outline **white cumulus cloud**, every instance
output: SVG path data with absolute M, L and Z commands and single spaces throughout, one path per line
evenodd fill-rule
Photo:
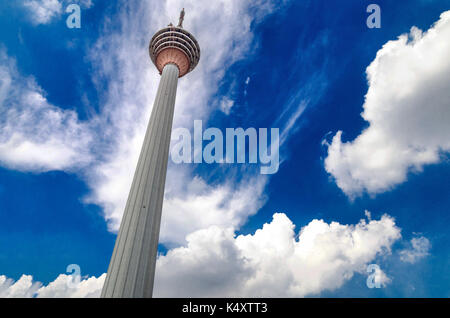
M 26 298 L 33 297 L 37 291 L 41 287 L 41 283 L 37 282 L 33 282 L 32 276 L 28 275 L 22 275 L 19 280 L 15 281 L 3 275 L 0 275 L 0 298 Z
M 30 275 L 22 275 L 19 280 L 15 281 L 3 275 L 0 275 L 0 298 L 29 298 L 33 297 L 42 298 L 94 298 L 100 296 L 106 274 L 104 274 L 97 278 L 97 277 L 84 278 L 75 284 L 73 280 L 72 276 L 61 274 L 52 282 L 45 286 L 40 282 L 33 281 L 33 277 Z
M 367 69 L 367 75 L 369 87 L 363 107 L 362 117 L 370 124 L 354 141 L 343 142 L 341 130 L 336 134 L 328 148 L 328 155 L 325 161 L 325 168 L 335 179 L 338 186 L 351 198 L 358 196 L 365 192 L 372 195 L 386 191 L 405 181 L 409 172 L 420 172 L 425 165 L 441 162 L 442 154 L 450 151 L 450 40 L 450 10 L 441 14 L 440 19 L 426 33 L 413 26 L 409 34 L 402 34 L 397 40 L 387 42 L 378 52 L 375 59 Z
M 355 225 L 346 225 L 335 222 L 328 223 L 315 219 L 295 233 L 295 226 L 284 213 L 275 213 L 270 223 L 265 224 L 253 234 L 235 236 L 235 230 L 231 227 L 210 226 L 193 232 L 187 236 L 187 245 L 169 250 L 166 255 L 158 255 L 156 271 L 154 297 L 304 297 L 338 289 L 356 274 L 366 275 L 367 266 L 372 263 L 379 257 L 390 254 L 392 245 L 401 237 L 400 230 L 391 216 L 385 214 L 378 220 L 361 220 Z M 106 275 L 98 277 L 84 277 L 77 285 L 70 276 L 62 274 L 45 286 L 39 282 L 34 282 L 32 276 L 24 275 L 16 282 L 4 276 L 0 276 L 0 297 L 43 297 L 47 298 L 92 297 L 99 297 Z M 392 280 L 380 269 L 376 270 L 374 279 L 384 286 Z
M 294 225 L 285 214 L 278 213 L 273 216 L 273 220 L 252 234 L 235 236 L 233 229 L 214 226 L 194 232 L 187 237 L 188 246 L 173 249 L 158 259 L 155 282 L 155 297 L 220 297 L 233 296 L 252 297 L 257 296 L 280 297 L 300 297 L 317 294 L 326 290 L 335 290 L 352 278 L 355 273 L 364 274 L 368 264 L 379 256 L 389 254 L 393 243 L 401 237 L 400 231 L 392 217 L 385 215 L 378 220 L 362 220 L 354 225 L 345 225 L 335 222 L 327 223 L 322 220 L 314 220 L 300 230 L 297 236 L 294 230 Z M 389 279 L 383 271 L 376 274 L 381 284 L 387 284 Z
M 367 266 L 379 257 L 390 254 L 392 245 L 401 238 L 400 231 L 392 217 L 384 215 L 378 220 L 361 220 L 355 225 L 346 225 L 335 222 L 328 223 L 316 219 L 300 229 L 299 233 L 295 233 L 295 226 L 284 213 L 275 213 L 271 221 L 253 234 L 236 236 L 233 228 L 213 226 L 196 231 L 188 235 L 186 246 L 175 248 L 158 257 L 155 280 L 155 297 L 289 297 L 304 297 L 339 288 L 356 274 L 365 275 Z M 0 297 L 99 297 L 106 276 L 84 278 L 76 285 L 70 276 L 62 274 L 45 286 L 39 282 L 34 282 L 31 275 L 23 275 L 17 282 L 4 276 L 0 276 Z M 377 270 L 375 280 L 383 285 L 387 284 L 392 280 L 381 270 Z
M 61 274 L 54 281 L 50 283 L 46 286 L 44 286 L 37 290 L 36 297 L 41 298 L 96 298 L 100 297 L 101 291 L 107 274 L 103 274 L 97 278 L 98 277 L 91 277 L 80 280 L 80 283 L 74 284 L 72 276 Z

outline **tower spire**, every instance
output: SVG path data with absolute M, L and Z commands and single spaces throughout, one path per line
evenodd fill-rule
M 185 12 L 184 9 L 184 7 L 180 13 L 179 22 L 178 27 L 182 28 L 182 24 L 184 19 Z

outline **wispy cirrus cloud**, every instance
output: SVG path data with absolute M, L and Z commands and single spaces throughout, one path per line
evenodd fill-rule
M 0 48 L 0 163 L 8 168 L 23 171 L 43 172 L 53 170 L 74 170 L 79 169 L 92 161 L 93 157 L 90 150 L 92 138 L 89 125 L 78 120 L 76 112 L 72 110 L 64 110 L 49 103 L 42 88 L 38 86 L 33 77 L 25 77 L 19 74 L 15 60 L 8 56 L 4 48 Z
M 410 242 L 408 247 L 404 249 L 399 252 L 400 258 L 403 262 L 411 263 L 415 263 L 419 260 L 429 255 L 429 251 L 431 248 L 431 244 L 429 240 L 423 236 L 419 236 L 421 237 L 416 237 L 412 238 Z
M 94 5 L 93 0 L 24 0 L 22 4 L 27 11 L 31 22 L 35 25 L 48 24 L 60 17 L 65 12 L 65 8 L 70 4 L 78 4 L 83 9 L 89 9 Z
M 60 15 L 63 11 L 61 1 L 55 0 L 25 0 L 23 5 L 29 13 L 31 20 L 34 24 L 46 24 L 50 22 L 54 18 Z
M 187 14 L 185 25 L 197 38 L 201 44 L 202 57 L 196 71 L 179 81 L 174 127 L 191 127 L 195 119 L 207 119 L 215 104 L 208 101 L 216 92 L 221 81 L 226 74 L 226 69 L 236 61 L 244 58 L 253 45 L 253 34 L 250 26 L 253 21 L 261 22 L 263 18 L 277 9 L 276 5 L 282 5 L 286 2 L 265 0 L 257 3 L 250 1 L 217 1 L 207 6 L 194 1 L 143 2 L 139 1 L 122 1 L 117 4 L 117 15 L 113 20 L 105 19 L 102 34 L 90 51 L 87 58 L 93 66 L 92 81 L 106 88 L 99 106 L 100 112 L 86 121 L 80 121 L 74 111 L 60 109 L 46 100 L 44 90 L 29 77 L 21 76 L 14 67 L 14 59 L 3 53 L 2 70 L 5 74 L 2 84 L 2 111 L 7 115 L 3 116 L 0 160 L 4 166 L 23 171 L 43 172 L 53 170 L 76 171 L 84 177 L 92 191 L 85 201 L 101 205 L 110 230 L 117 231 L 120 222 L 158 84 L 159 77 L 148 57 L 148 42 L 153 32 L 177 19 L 180 8 L 185 7 Z M 213 224 L 241 226 L 248 216 L 257 212 L 265 199 L 263 194 L 266 181 L 263 177 L 250 173 L 238 183 L 229 179 L 211 186 L 190 168 L 169 165 L 166 202 L 164 209 L 163 229 L 162 238 L 168 242 L 182 242 L 189 230 L 197 230 L 198 226 L 186 227 L 184 231 L 175 231 L 164 224 L 179 224 L 174 219 L 194 225 L 208 226 Z M 179 208 L 186 200 L 193 202 L 203 202 L 211 217 L 205 218 L 197 208 L 192 214 L 186 213 L 179 218 Z M 203 185 L 200 193 L 198 187 L 178 191 L 174 184 L 192 184 L 192 179 Z M 47 2 L 35 2 L 46 7 Z M 234 205 L 226 204 L 229 199 Z
M 210 98 L 217 92 L 220 82 L 226 74 L 226 69 L 236 61 L 244 58 L 252 46 L 253 36 L 250 26 L 253 21 L 260 20 L 276 8 L 270 1 L 260 1 L 260 7 L 249 1 L 216 1 L 206 6 L 196 1 L 143 2 L 132 1 L 122 3 L 120 13 L 115 21 L 119 20 L 122 27 L 118 32 L 110 32 L 107 24 L 105 30 L 105 35 L 101 37 L 91 52 L 91 58 L 98 67 L 97 72 L 98 78 L 108 78 L 108 94 L 103 105 L 104 117 L 109 126 L 104 125 L 111 147 L 109 153 L 88 175 L 89 183 L 93 191 L 88 200 L 103 207 L 111 230 L 117 231 L 122 214 L 156 91 L 159 78 L 149 59 L 147 49 L 149 38 L 155 31 L 178 18 L 179 11 L 183 6 L 186 11 L 185 27 L 195 35 L 201 45 L 201 60 L 195 71 L 179 80 L 174 120 L 174 127 L 192 128 L 194 119 L 206 120 L 217 103 L 209 103 Z M 176 166 L 169 163 L 165 201 L 164 205 L 161 236 L 163 241 L 170 240 L 168 233 L 175 233 L 179 223 L 212 225 L 216 221 L 222 224 L 224 220 L 233 220 L 233 225 L 242 224 L 248 215 L 255 213 L 264 200 L 260 185 L 265 183 L 261 177 L 250 174 L 242 181 L 242 185 L 234 184 L 232 180 L 228 180 L 221 184 L 209 185 L 189 168 Z M 198 212 L 179 214 L 180 202 L 185 202 L 184 207 L 201 199 L 205 206 L 217 207 L 209 213 L 210 217 L 204 217 Z M 238 205 L 227 210 L 222 207 L 224 202 L 217 201 L 219 192 L 223 201 L 227 198 L 240 196 L 242 201 L 255 203 L 248 205 Z M 177 194 L 170 185 L 179 184 L 190 184 L 194 178 L 205 187 L 198 193 L 198 188 L 186 189 Z M 238 191 L 246 184 L 258 184 L 253 192 L 247 191 Z M 188 233 L 184 230 L 173 239 L 178 242 Z M 173 224 L 172 230 L 165 224 Z M 281 5 L 285 1 L 274 1 Z M 215 218 L 225 212 L 223 217 Z

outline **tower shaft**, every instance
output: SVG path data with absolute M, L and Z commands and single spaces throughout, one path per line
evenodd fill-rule
M 171 63 L 164 66 L 156 97 L 131 188 L 110 263 L 105 283 L 100 297 L 122 297 L 129 298 L 152 297 L 159 234 L 170 141 L 179 70 L 176 65 Z

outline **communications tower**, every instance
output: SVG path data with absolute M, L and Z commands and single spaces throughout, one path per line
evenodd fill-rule
M 152 37 L 149 47 L 150 58 L 160 73 L 161 77 L 141 152 L 128 198 L 103 288 L 100 297 L 137 298 L 147 298 L 152 296 L 159 235 L 170 140 L 178 79 L 190 72 L 196 67 L 200 58 L 200 47 L 195 37 L 183 28 L 184 12 L 183 8 L 177 27 L 171 24 L 160 30 Z

